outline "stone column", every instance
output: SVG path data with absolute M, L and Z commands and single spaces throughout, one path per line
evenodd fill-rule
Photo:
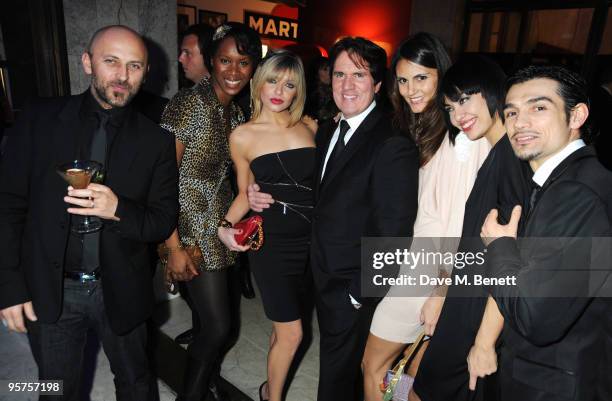
M 176 0 L 63 0 L 68 59 L 72 94 L 77 94 L 82 92 L 89 86 L 90 78 L 84 74 L 81 63 L 81 56 L 86 47 L 93 32 L 103 26 L 114 24 L 120 24 L 128 26 L 144 36 L 149 49 L 150 69 L 144 88 L 153 93 L 169 98 L 177 92 L 178 66 L 177 61 Z

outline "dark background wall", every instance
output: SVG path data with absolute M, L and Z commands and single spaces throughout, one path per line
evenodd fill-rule
M 304 43 L 310 43 L 319 45 L 328 49 L 338 38 L 346 35 L 363 36 L 378 43 L 390 53 L 402 39 L 408 36 L 410 28 L 411 0 L 308 0 L 308 7 L 300 9 L 300 22 Z
M 14 108 L 19 109 L 27 98 L 38 95 L 39 91 L 39 87 L 36 77 L 36 70 L 34 58 L 34 43 L 32 37 L 32 29 L 29 3 L 25 1 L 4 2 L 0 16 L 0 23 L 4 40 L 4 47 L 6 59 L 6 67 L 9 74 L 11 88 L 13 88 L 12 97 Z
M 88 87 L 90 78 L 84 74 L 81 63 L 81 56 L 93 32 L 100 27 L 112 24 L 121 24 L 129 26 L 139 32 L 145 38 L 149 52 L 150 68 L 144 88 L 157 95 L 170 97 L 176 93 L 178 80 L 176 10 L 176 0 L 62 0 L 63 4 L 71 89 L 72 94 L 80 93 Z

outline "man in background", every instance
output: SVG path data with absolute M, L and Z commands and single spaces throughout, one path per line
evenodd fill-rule
M 206 66 L 204 58 L 204 53 L 213 37 L 214 30 L 211 26 L 204 24 L 196 24 L 188 27 L 183 34 L 183 38 L 180 47 L 180 52 L 178 60 L 182 67 L 186 79 L 190 81 L 193 85 L 201 81 L 204 77 L 211 76 Z

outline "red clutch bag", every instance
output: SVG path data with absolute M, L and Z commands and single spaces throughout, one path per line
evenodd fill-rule
M 248 245 L 255 251 L 259 249 L 263 244 L 264 237 L 263 232 L 263 218 L 259 215 L 255 215 L 235 224 L 233 228 L 242 230 L 241 234 L 235 234 L 235 240 L 240 245 Z

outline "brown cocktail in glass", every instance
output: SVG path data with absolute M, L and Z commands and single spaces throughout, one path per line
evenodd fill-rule
M 65 163 L 57 167 L 58 174 L 71 186 L 75 189 L 86 189 L 93 177 L 97 172 L 102 170 L 102 165 L 96 161 L 76 160 L 71 162 Z M 72 231 L 80 234 L 84 234 L 99 231 L 102 227 L 102 222 L 98 219 L 93 219 L 89 216 L 85 216 L 80 219 L 74 219 L 71 228 Z

